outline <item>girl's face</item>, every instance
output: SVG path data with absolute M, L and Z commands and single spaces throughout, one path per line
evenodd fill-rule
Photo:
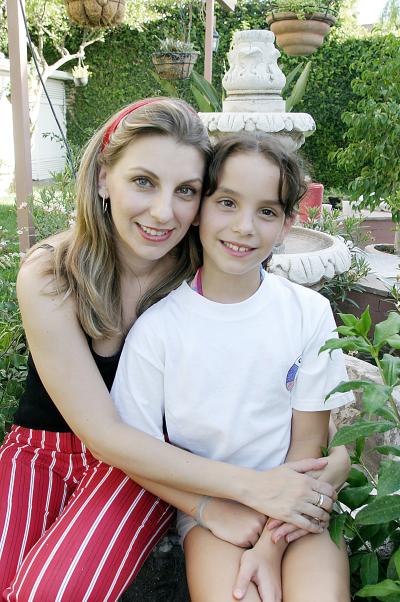
M 163 257 L 184 237 L 199 208 L 205 161 L 201 152 L 192 146 L 185 145 L 168 136 L 153 135 L 139 137 L 127 147 L 117 162 L 111 167 L 102 167 L 99 176 L 99 194 L 110 199 L 112 220 L 115 228 L 117 249 L 121 258 L 134 266 L 145 265 Z
M 260 154 L 253 152 L 234 154 L 224 163 L 216 191 L 210 196 L 204 199 L 200 214 L 200 237 L 203 247 L 204 265 L 209 273 L 239 275 L 249 274 L 253 271 L 257 274 L 260 265 L 269 255 L 274 245 L 281 242 L 291 226 L 292 219 L 285 216 L 283 208 L 279 202 L 279 168 Z

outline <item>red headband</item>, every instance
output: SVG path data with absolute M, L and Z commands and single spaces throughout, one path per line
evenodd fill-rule
M 151 98 L 139 101 L 138 101 L 127 107 L 116 117 L 114 121 L 110 124 L 105 133 L 102 141 L 101 152 L 103 152 L 105 148 L 108 144 L 111 136 L 114 132 L 118 126 L 121 121 L 129 114 L 137 109 L 149 104 L 160 101 L 160 98 Z

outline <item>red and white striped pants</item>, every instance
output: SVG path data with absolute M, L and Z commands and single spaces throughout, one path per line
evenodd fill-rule
M 133 580 L 150 551 L 169 527 L 174 511 L 168 505 L 140 487 L 119 470 L 96 460 L 77 437 L 70 433 L 53 433 L 14 426 L 0 449 L 0 599 L 10 602 L 111 602 L 117 600 Z

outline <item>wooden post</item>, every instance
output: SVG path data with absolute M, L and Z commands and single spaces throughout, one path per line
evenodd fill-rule
M 7 0 L 8 35 L 10 67 L 11 95 L 13 122 L 14 152 L 15 160 L 15 174 L 17 221 L 20 245 L 20 251 L 24 254 L 35 241 L 35 235 L 32 217 L 27 201 L 33 191 L 32 180 L 31 146 L 30 133 L 27 65 L 26 33 L 19 0 Z M 25 6 L 25 0 L 22 0 L 22 5 Z
M 214 0 L 206 0 L 206 9 L 205 44 L 204 71 L 204 78 L 212 84 L 212 65 L 213 53 L 212 49 L 213 39 L 214 13 Z

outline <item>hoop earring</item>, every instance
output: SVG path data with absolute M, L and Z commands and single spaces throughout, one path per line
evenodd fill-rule
M 101 196 L 102 200 L 102 208 L 103 214 L 106 214 L 108 212 L 109 202 L 108 204 L 109 199 L 104 195 L 105 196 Z

